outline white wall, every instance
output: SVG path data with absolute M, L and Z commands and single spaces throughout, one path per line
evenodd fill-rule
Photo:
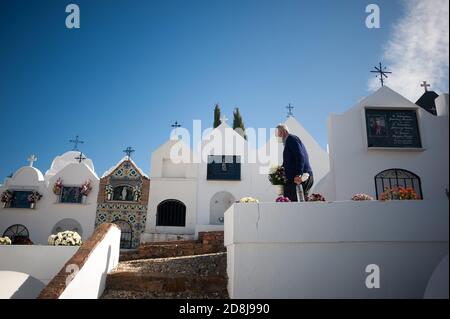
M 184 234 L 194 234 L 196 222 L 196 196 L 197 182 L 193 179 L 180 179 L 174 178 L 168 179 L 152 178 L 150 185 L 150 192 L 145 233 L 161 233 Z M 170 227 L 156 226 L 156 220 L 157 208 L 160 203 L 168 199 L 175 199 L 184 203 L 186 207 L 186 227 Z
M 58 273 L 63 266 L 75 253 L 79 247 L 77 246 L 50 246 L 28 245 L 0 245 L 0 270 L 2 271 L 7 270 L 20 272 L 28 274 L 38 279 L 46 284 Z
M 355 107 L 340 115 L 332 114 L 329 119 L 328 132 L 332 176 L 330 176 L 335 194 L 328 199 L 349 200 L 354 194 L 363 192 L 375 196 L 375 187 L 374 176 L 384 170 L 394 168 L 406 169 L 416 174 L 421 178 L 423 195 L 425 199 L 446 199 L 445 189 L 449 187 L 448 179 L 449 173 L 449 143 L 448 116 L 436 117 L 423 110 L 387 87 L 384 87 L 359 103 Z M 392 150 L 371 149 L 367 148 L 364 112 L 364 107 L 418 108 L 418 119 L 421 138 L 424 150 L 409 151 L 403 150 Z
M 10 189 L 15 190 L 24 189 L 37 190 L 43 195 L 42 199 L 37 203 L 35 209 L 4 208 L 0 205 L 0 236 L 10 226 L 16 224 L 23 224 L 29 231 L 31 240 L 36 244 L 47 244 L 48 237 L 51 233 L 54 225 L 62 219 L 69 218 L 76 220 L 82 226 L 82 239 L 85 240 L 91 236 L 94 230 L 97 198 L 99 186 L 99 179 L 91 167 L 83 163 L 71 162 L 67 162 L 63 165 L 57 161 L 52 165 L 62 168 L 57 172 L 54 167 L 49 171 L 56 171 L 55 175 L 50 174 L 49 172 L 45 175 L 45 179 L 41 179 L 42 174 L 35 168 L 27 167 L 22 168 L 0 188 L 0 194 L 3 190 Z M 92 181 L 93 188 L 90 194 L 88 195 L 86 204 L 58 203 L 59 196 L 53 193 L 53 186 L 59 177 L 61 177 L 65 186 L 79 186 L 89 179 Z M 75 156 L 77 152 L 67 152 Z
M 191 151 L 187 145 L 181 140 L 169 140 L 152 153 L 151 162 L 152 168 L 149 199 L 145 233 L 141 237 L 141 241 L 151 240 L 156 237 L 150 234 L 162 233 L 179 234 L 186 234 L 193 235 L 195 230 L 197 206 L 197 199 L 196 195 L 197 185 L 196 175 L 197 169 L 196 165 L 192 163 L 193 160 Z M 160 203 L 168 199 L 175 199 L 184 203 L 186 207 L 186 223 L 185 227 L 168 227 L 156 226 L 156 220 L 157 208 Z M 188 156 L 185 162 L 182 161 L 176 164 L 171 161 L 172 150 L 176 150 L 176 154 Z M 176 171 L 167 171 L 173 167 Z
M 421 201 L 363 202 L 305 203 L 281 203 L 235 204 L 225 213 L 225 244 L 227 248 L 227 270 L 229 278 L 229 289 L 230 298 L 422 298 L 431 275 L 444 256 L 448 254 L 448 200 Z M 379 289 L 368 289 L 364 283 L 368 274 L 364 271 L 369 264 L 377 264 L 381 270 L 381 285 Z
M 0 270 L 0 299 L 34 299 L 38 296 L 45 286 L 43 282 L 27 274 L 19 272 L 11 271 L 4 271 Z
M 254 164 L 248 164 L 247 142 L 229 126 L 225 123 L 223 123 L 202 139 L 201 147 L 198 151 L 198 158 L 202 159 L 198 165 L 197 216 L 197 224 L 202 225 L 206 225 L 210 224 L 210 205 L 212 197 L 219 192 L 224 191 L 228 192 L 237 200 L 245 196 L 252 196 L 252 183 Z M 207 164 L 208 156 L 235 155 L 240 156 L 241 162 L 241 179 L 237 181 L 225 181 L 207 180 Z
M 211 212 L 211 200 L 217 193 L 225 191 L 232 195 L 235 200 L 249 196 L 257 198 L 261 201 L 274 201 L 276 197 L 275 188 L 268 182 L 268 170 L 271 166 L 281 164 L 282 158 L 282 148 L 273 135 L 259 150 L 247 145 L 246 141 L 230 127 L 226 123 L 222 123 L 219 127 L 202 137 L 199 147 L 194 153 L 182 140 L 169 140 L 152 153 L 151 164 L 152 168 L 146 232 L 142 238 L 154 238 L 148 234 L 160 233 L 183 234 L 198 234 L 199 229 L 209 229 Z M 317 185 L 329 171 L 329 162 L 328 155 L 302 126 L 294 118 L 290 118 L 285 122 L 290 128 L 292 133 L 300 137 L 308 149 Z M 208 155 L 241 155 L 241 181 L 207 181 L 207 163 Z M 186 227 L 156 227 L 156 213 L 158 204 L 167 199 L 177 199 L 185 203 L 187 210 L 187 220 Z M 188 163 L 180 164 L 171 163 L 174 155 L 184 154 Z M 211 229 L 223 229 L 220 225 Z
M 271 136 L 265 145 L 255 152 L 266 155 L 271 159 L 270 164 L 260 162 L 265 159 L 257 157 L 255 163 L 251 161 L 248 153 L 249 149 L 246 141 L 241 138 L 233 129 L 223 124 L 212 132 L 212 137 L 207 137 L 202 144 L 202 151 L 205 152 L 205 148 L 209 148 L 207 154 L 212 155 L 240 155 L 242 159 L 241 170 L 241 181 L 209 181 L 206 179 L 207 175 L 207 163 L 203 162 L 199 164 L 198 177 L 198 214 L 197 225 L 204 225 L 210 224 L 210 202 L 212 197 L 217 193 L 221 191 L 226 191 L 232 194 L 236 200 L 249 196 L 254 197 L 262 201 L 275 201 L 276 197 L 275 189 L 268 180 L 268 172 L 264 172 L 263 168 L 282 164 L 282 155 L 283 149 L 280 144 L 275 142 L 275 136 Z M 328 155 L 305 129 L 301 125 L 295 118 L 291 117 L 285 123 L 289 128 L 291 133 L 299 136 L 307 148 L 314 174 L 315 182 L 317 186 L 323 177 L 329 173 L 329 160 Z M 233 139 L 238 142 L 234 148 L 229 146 Z M 225 137 L 225 142 L 221 139 L 216 137 L 220 134 Z M 227 130 L 231 131 L 227 136 Z
M 120 229 L 117 227 L 111 227 L 103 239 L 92 251 L 83 267 L 78 271 L 73 279 L 68 285 L 64 291 L 60 296 L 59 299 L 95 299 L 101 296 L 105 288 L 106 276 L 119 262 L 120 246 Z

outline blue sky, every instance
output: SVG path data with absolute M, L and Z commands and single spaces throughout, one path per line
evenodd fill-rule
M 132 157 L 143 170 L 149 173 L 151 152 L 168 139 L 172 123 L 177 120 L 190 130 L 193 119 L 201 119 L 204 127 L 212 125 L 214 103 L 219 102 L 223 111 L 231 120 L 233 107 L 239 106 L 246 127 L 272 127 L 285 119 L 287 103 L 293 103 L 295 116 L 324 148 L 327 142 L 327 117 L 330 112 L 343 112 L 368 93 L 369 70 L 382 59 L 384 46 L 391 35 L 393 26 L 404 14 L 404 7 L 401 1 L 376 1 L 381 9 L 381 29 L 365 28 L 365 8 L 369 1 L 229 0 L 140 1 L 120 0 L 27 1 L 8 0 L 0 2 L 0 121 L 1 133 L 0 180 L 25 164 L 28 156 L 33 153 L 39 158 L 35 165 L 45 173 L 54 157 L 72 148 L 68 141 L 78 134 L 85 142 L 80 149 L 93 161 L 99 175 L 122 158 L 125 147 L 131 145 L 137 150 Z M 70 30 L 65 27 L 65 6 L 70 3 L 78 4 L 81 11 L 81 29 Z

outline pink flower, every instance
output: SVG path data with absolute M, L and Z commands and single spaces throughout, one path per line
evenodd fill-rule
M 290 199 L 288 197 L 280 196 L 276 199 L 276 202 L 290 202 Z

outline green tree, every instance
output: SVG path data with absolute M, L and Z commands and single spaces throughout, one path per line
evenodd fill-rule
M 237 131 L 244 139 L 247 139 L 247 137 L 245 133 L 245 128 L 243 120 L 238 107 L 236 107 L 233 112 L 233 129 Z
M 214 121 L 213 128 L 214 128 L 218 127 L 221 123 L 220 119 L 221 117 L 221 113 L 220 106 L 219 104 L 215 104 L 214 113 Z

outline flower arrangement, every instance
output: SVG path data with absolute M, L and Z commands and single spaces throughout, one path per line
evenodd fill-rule
M 359 193 L 355 195 L 352 198 L 353 201 L 370 201 L 375 199 L 371 196 L 363 193 Z
M 11 245 L 12 243 L 9 237 L 5 236 L 6 237 L 0 237 L 0 245 Z
M 90 180 L 87 180 L 81 187 L 80 193 L 84 196 L 88 196 L 88 194 L 92 191 L 92 187 L 91 182 Z
M 0 200 L 2 201 L 0 202 L 7 204 L 11 202 L 13 198 L 13 193 L 11 191 L 7 190 L 3 191 L 5 192 L 2 192 Z
M 38 202 L 43 196 L 38 192 L 37 191 L 33 191 L 29 196 L 28 194 L 28 202 L 31 202 L 29 203 L 34 204 Z
M 410 187 L 406 188 L 402 187 L 395 187 L 393 188 L 386 188 L 384 192 L 380 195 L 380 200 L 384 201 L 389 200 L 419 200 L 420 198 L 414 190 Z
M 77 232 L 71 231 L 64 231 L 62 232 L 58 232 L 60 233 L 50 235 L 48 239 L 48 243 L 49 245 L 58 246 L 80 246 L 82 243 L 81 237 Z
M 27 237 L 18 236 L 13 239 L 13 244 L 16 245 L 33 245 L 34 243 Z
M 286 179 L 284 169 L 282 166 L 274 166 L 276 167 L 272 167 L 270 172 L 268 176 L 269 180 L 272 185 L 283 185 L 286 183 Z
M 324 202 L 326 201 L 325 197 L 320 194 L 316 193 L 315 195 L 314 193 L 308 196 L 308 200 L 306 201 L 315 202 Z
M 59 177 L 53 186 L 53 193 L 56 195 L 60 195 L 62 190 L 63 184 L 61 177 L 60 179 Z
M 244 197 L 242 198 L 237 202 L 242 203 L 259 203 L 259 200 L 251 197 Z
M 291 202 L 289 198 L 288 197 L 280 196 L 276 199 L 276 202 Z

